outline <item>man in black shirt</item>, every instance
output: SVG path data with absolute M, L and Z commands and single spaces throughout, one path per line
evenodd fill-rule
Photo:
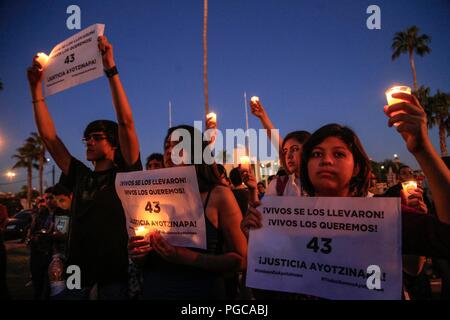
M 81 290 L 65 290 L 62 295 L 69 299 L 85 298 L 97 288 L 96 292 L 99 299 L 127 299 L 127 270 L 128 262 L 126 221 L 121 203 L 116 193 L 114 184 L 116 174 L 122 171 L 141 170 L 142 166 L 139 157 L 139 145 L 130 106 L 120 80 L 114 60 L 112 46 L 104 36 L 99 36 L 98 47 L 102 54 L 103 67 L 108 78 L 118 123 L 107 120 L 98 120 L 90 123 L 85 130 L 83 140 L 86 146 L 86 159 L 94 164 L 94 170 L 92 170 L 71 155 L 57 135 L 53 122 L 42 94 L 42 72 L 35 56 L 33 66 L 28 69 L 28 76 L 32 97 L 36 124 L 41 137 L 50 153 L 64 175 L 62 182 L 73 194 L 71 213 L 72 215 L 68 242 L 67 265 L 77 265 L 81 272 Z

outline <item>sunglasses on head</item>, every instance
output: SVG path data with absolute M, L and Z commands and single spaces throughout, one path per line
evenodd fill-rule
M 108 138 L 105 134 L 97 133 L 92 133 L 94 134 L 90 134 L 82 138 L 82 142 L 86 144 L 86 143 L 92 139 L 97 142 L 104 140 Z

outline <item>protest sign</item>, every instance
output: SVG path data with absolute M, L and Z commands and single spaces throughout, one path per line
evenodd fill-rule
M 126 215 L 128 232 L 130 236 L 139 235 L 147 236 L 151 231 L 160 231 L 166 240 L 173 245 L 206 249 L 206 238 L 205 219 L 194 166 L 184 166 L 180 167 L 154 170 L 123 173 L 117 173 L 115 185 Z
M 283 197 L 267 196 L 259 209 L 263 217 L 263 228 L 250 230 L 248 254 L 247 287 L 306 294 L 331 299 L 400 299 L 402 290 L 401 229 L 400 200 L 396 198 L 333 198 Z M 378 279 L 378 285 L 373 286 L 373 281 Z
M 56 230 L 64 234 L 66 234 L 68 231 L 69 227 L 70 217 L 65 215 L 55 215 L 55 230 Z
M 43 75 L 44 89 L 44 95 L 48 96 L 94 79 L 103 76 L 104 72 L 101 54 L 98 48 L 97 38 L 104 33 L 104 24 L 94 24 L 55 46 L 51 52 L 48 60 L 44 67 Z

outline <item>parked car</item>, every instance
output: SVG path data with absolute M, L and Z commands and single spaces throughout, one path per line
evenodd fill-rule
M 32 210 L 24 210 L 15 214 L 13 217 L 9 218 L 8 222 L 6 226 L 4 236 L 6 240 L 12 240 L 21 239 L 23 243 L 25 241 L 32 222 Z

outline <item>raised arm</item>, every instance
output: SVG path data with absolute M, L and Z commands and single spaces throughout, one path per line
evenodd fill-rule
M 117 119 L 120 148 L 126 164 L 129 166 L 135 164 L 139 156 L 139 144 L 135 128 L 134 122 L 130 105 L 118 74 L 116 74 L 108 78 L 112 97 Z M 98 39 L 98 47 L 102 54 L 103 66 L 105 70 L 110 70 L 116 66 L 113 54 L 113 48 L 105 36 L 100 36 Z
M 274 136 L 272 137 L 271 131 L 276 129 L 272 123 L 264 108 L 259 100 L 256 101 L 250 100 L 251 112 L 255 116 L 260 120 L 261 124 L 266 131 L 267 135 L 269 139 L 275 147 L 279 146 L 277 147 L 281 155 L 282 152 L 282 138 L 278 131 L 274 131 Z
M 47 149 L 58 166 L 65 175 L 68 175 L 71 157 L 71 155 L 65 146 L 56 134 L 56 130 L 53 121 L 49 112 L 43 96 L 42 83 L 43 72 L 37 60 L 37 55 L 33 58 L 32 66 L 27 71 L 27 75 L 29 83 L 33 106 L 35 121 L 39 134 Z
M 438 218 L 443 223 L 450 224 L 450 197 L 448 196 L 450 188 L 450 171 L 431 144 L 428 134 L 427 125 L 427 118 L 425 112 L 416 97 L 412 95 L 401 93 L 396 93 L 393 97 L 407 101 L 407 102 L 393 105 L 389 107 L 385 106 L 385 113 L 390 118 L 388 124 L 391 128 L 395 122 L 401 122 L 396 128 L 405 141 L 408 150 L 414 155 L 425 175 L 428 178 L 431 192 L 432 192 Z M 392 112 L 401 111 L 406 112 L 392 116 Z

